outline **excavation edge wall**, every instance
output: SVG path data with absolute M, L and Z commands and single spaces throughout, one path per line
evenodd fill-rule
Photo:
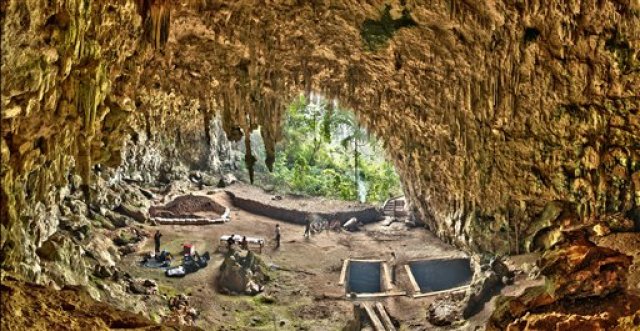
M 296 224 L 304 224 L 305 220 L 306 214 L 310 212 L 314 213 L 326 220 L 338 220 L 343 224 L 351 218 L 356 217 L 361 223 L 370 223 L 378 221 L 382 218 L 380 212 L 373 206 L 358 210 L 342 210 L 330 212 L 300 211 L 300 210 L 287 208 L 268 204 L 238 196 L 231 192 L 225 191 L 231 198 L 235 207 L 245 210 L 252 213 Z

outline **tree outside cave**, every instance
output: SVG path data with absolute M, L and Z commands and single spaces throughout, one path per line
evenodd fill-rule
M 254 166 L 256 174 L 256 184 L 266 189 L 284 193 L 329 197 L 362 202 L 381 202 L 389 198 L 403 194 L 399 178 L 392 163 L 387 160 L 382 142 L 360 125 L 353 111 L 340 108 L 335 101 L 325 99 L 318 95 L 312 93 L 309 99 L 299 95 L 288 107 L 285 122 L 283 126 L 283 136 L 276 149 L 276 158 L 273 172 L 269 172 L 264 162 L 266 155 L 260 131 L 256 130 L 251 134 L 252 148 L 258 161 Z

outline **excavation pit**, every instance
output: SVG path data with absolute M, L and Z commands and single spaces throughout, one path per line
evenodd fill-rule
M 347 293 L 366 294 L 378 293 L 382 292 L 382 263 L 378 261 L 350 261 L 349 266 L 347 288 Z
M 466 289 L 472 278 L 473 272 L 468 258 L 454 258 L 451 259 L 414 260 L 409 262 L 405 267 L 410 279 L 416 293 L 414 296 L 427 296 L 441 293 Z
M 388 264 L 382 260 L 360 260 L 348 259 L 344 261 L 340 281 L 340 285 L 345 285 L 346 294 L 348 298 L 356 299 L 405 295 L 407 292 L 396 291 L 390 281 L 391 281 Z

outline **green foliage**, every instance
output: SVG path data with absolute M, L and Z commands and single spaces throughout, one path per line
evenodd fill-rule
M 336 109 L 323 101 L 309 103 L 301 96 L 293 102 L 288 109 L 287 120 L 283 129 L 284 139 L 278 146 L 273 174 L 263 173 L 267 184 L 274 185 L 276 189 L 317 196 L 333 197 L 348 200 L 358 200 L 358 191 L 366 191 L 365 201 L 383 201 L 390 196 L 401 194 L 399 179 L 392 165 L 384 159 L 384 151 L 379 142 L 374 139 L 360 126 L 352 112 Z

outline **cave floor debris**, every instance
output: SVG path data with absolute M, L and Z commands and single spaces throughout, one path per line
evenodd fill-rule
M 5 330 L 106 330 L 114 329 L 123 330 L 189 330 L 196 329 L 175 324 L 159 326 L 152 321 L 138 314 L 117 309 L 106 303 L 96 301 L 86 292 L 79 287 L 68 287 L 59 291 L 50 287 L 23 282 L 6 276 L 0 286 L 1 300 L 2 304 L 0 329 Z
M 221 225 L 194 226 L 160 225 L 147 227 L 150 231 L 158 229 L 163 233 L 162 248 L 172 252 L 180 252 L 184 243 L 193 243 L 198 252 L 208 251 L 217 252 L 220 236 L 231 233 L 239 233 L 267 238 L 267 243 L 261 257 L 267 265 L 276 265 L 282 268 L 271 268 L 272 281 L 267 284 L 264 293 L 255 297 L 245 296 L 229 296 L 218 293 L 217 277 L 223 258 L 221 253 L 212 254 L 211 266 L 181 279 L 170 279 L 163 276 L 162 271 L 138 267 L 139 257 L 134 255 L 123 258 L 119 266 L 136 277 L 155 279 L 162 295 L 186 294 L 191 296 L 192 305 L 198 308 L 201 313 L 197 325 L 206 329 L 236 330 L 253 329 L 273 329 L 273 325 L 280 325 L 279 329 L 334 330 L 343 328 L 353 315 L 353 302 L 345 298 L 345 288 L 339 284 L 343 260 L 351 258 L 388 260 L 392 251 L 396 253 L 398 265 L 413 259 L 448 257 L 465 257 L 464 253 L 443 242 L 422 228 L 410 228 L 399 222 L 386 226 L 379 223 L 365 225 L 362 231 L 353 233 L 326 231 L 305 240 L 303 226 L 275 220 L 264 216 L 256 215 L 234 207 L 230 197 L 223 192 L 208 192 L 210 197 L 222 205 L 230 208 L 232 221 Z M 427 307 L 433 298 L 413 298 L 406 295 L 375 299 L 384 304 L 390 315 L 411 329 L 434 329 L 426 320 Z M 410 290 L 411 284 L 408 275 L 398 267 L 397 290 Z M 282 243 L 279 249 L 274 249 L 273 237 L 276 223 L 281 225 Z M 142 248 L 141 253 L 153 250 L 153 243 L 149 242 Z M 478 320 L 475 325 L 481 325 L 485 320 Z M 380 240 L 391 237 L 397 240 Z M 286 269 L 305 271 L 292 272 Z
M 185 244 L 193 244 L 198 252 L 213 251 L 210 267 L 180 279 L 165 278 L 163 271 L 139 267 L 140 254 L 153 250 L 153 241 L 147 241 L 138 253 L 125 256 L 119 264 L 120 268 L 136 277 L 156 280 L 160 294 L 172 297 L 178 294 L 188 294 L 192 305 L 201 313 L 195 324 L 205 329 L 236 330 L 273 329 L 274 323 L 279 329 L 326 330 L 342 329 L 353 316 L 353 301 L 346 296 L 344 284 L 339 284 L 344 260 L 356 259 L 388 260 L 392 251 L 396 253 L 399 267 L 411 261 L 444 258 L 466 258 L 465 253 L 443 242 L 422 228 L 412 228 L 399 221 L 386 226 L 383 222 L 367 224 L 358 232 L 336 232 L 328 230 L 305 239 L 303 226 L 251 213 L 233 205 L 233 198 L 223 190 L 203 190 L 190 193 L 211 198 L 217 205 L 229 209 L 231 222 L 214 225 L 145 225 L 146 230 L 151 233 L 158 229 L 163 233 L 162 247 L 178 256 Z M 240 234 L 265 238 L 267 242 L 260 257 L 269 267 L 269 275 L 272 281 L 266 285 L 264 293 L 257 296 L 231 296 L 220 294 L 217 281 L 223 258 L 217 247 L 226 245 L 218 239 L 227 234 Z M 403 268 L 398 268 L 396 291 L 407 291 L 405 296 L 376 297 L 367 299 L 383 303 L 392 317 L 411 330 L 438 330 L 425 319 L 429 306 L 438 296 L 414 297 L 410 278 Z M 526 276 L 539 255 L 531 254 L 507 258 L 512 269 L 526 269 L 516 277 L 515 283 L 502 289 L 502 295 L 518 295 L 527 287 L 541 284 L 541 279 L 533 280 Z M 459 323 L 447 328 L 474 329 L 485 324 L 494 306 L 495 296 L 482 310 L 463 324 Z M 621 238 L 625 240 L 602 239 L 612 245 L 636 246 L 637 234 L 614 234 L 607 238 Z M 273 237 L 276 223 L 281 225 L 282 244 L 279 250 L 274 249 Z M 163 304 L 162 300 L 150 300 L 145 303 L 150 311 L 154 311 L 155 305 Z M 317 204 L 318 208 L 332 209 L 331 205 Z

